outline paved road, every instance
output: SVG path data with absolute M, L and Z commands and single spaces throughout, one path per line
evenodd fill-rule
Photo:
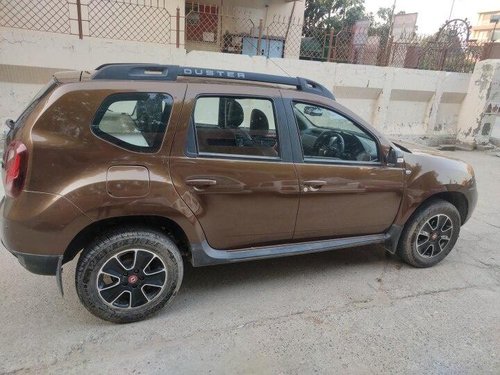
M 31 373 L 61 372 L 70 373 L 111 373 L 122 370 L 132 373 L 292 373 L 445 373 L 500 373 L 500 158 L 479 152 L 451 152 L 447 154 L 469 161 L 475 167 L 480 191 L 480 200 L 474 216 L 462 230 L 461 237 L 455 249 L 444 262 L 431 269 L 414 269 L 385 254 L 382 249 L 371 247 L 281 259 L 200 269 L 188 267 L 180 294 L 170 306 L 152 319 L 131 325 L 112 325 L 94 318 L 79 303 L 73 288 L 74 262 L 65 267 L 64 284 L 68 295 L 59 298 L 54 278 L 30 275 L 5 251 L 0 252 L 0 318 L 0 372 Z

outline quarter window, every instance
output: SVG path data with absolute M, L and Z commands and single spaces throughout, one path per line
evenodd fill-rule
M 375 162 L 379 161 L 377 144 L 373 136 L 357 125 L 348 118 L 341 114 L 326 108 L 304 103 L 294 103 L 293 109 L 300 135 L 304 159 L 314 159 L 337 160 L 369 162 Z
M 276 122 L 272 100 L 257 98 L 211 97 L 201 97 L 197 99 L 193 116 L 193 120 L 196 132 L 197 147 L 200 154 L 209 153 L 264 157 L 279 158 L 278 138 L 276 127 Z
M 163 93 L 122 93 L 111 95 L 104 100 L 95 117 L 92 128 L 95 134 L 104 139 L 123 147 L 134 151 L 145 152 L 154 152 L 158 150 L 162 142 L 171 110 L 173 101 L 171 96 Z

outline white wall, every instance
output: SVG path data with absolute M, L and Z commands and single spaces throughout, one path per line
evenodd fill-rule
M 30 100 L 38 91 L 43 85 L 39 84 L 14 83 L 6 82 L 0 82 L 0 124 L 2 127 L 7 118 L 16 119 L 27 105 Z
M 199 51 L 186 52 L 173 46 L 92 38 L 86 37 L 82 40 L 75 36 L 71 36 L 6 28 L 0 28 L 0 114 L 2 122 L 7 117 L 16 117 L 40 85 L 29 84 L 24 78 L 5 74 L 8 65 L 10 73 L 18 66 L 86 70 L 108 62 L 149 62 L 237 70 L 306 77 L 320 82 L 336 94 L 337 100 L 386 133 L 392 135 L 427 137 L 431 139 L 442 140 L 455 137 L 457 130 L 457 119 L 469 86 L 471 74 L 416 70 L 397 68 L 329 63 L 291 59 L 272 59 Z
M 487 60 L 479 62 L 475 68 L 468 87 L 468 93 L 463 105 L 460 109 L 458 120 L 458 141 L 469 144 L 480 144 L 489 142 L 491 137 L 496 138 L 497 131 L 496 128 L 500 120 L 500 60 Z

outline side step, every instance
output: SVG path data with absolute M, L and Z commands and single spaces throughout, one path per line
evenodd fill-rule
M 218 250 L 211 248 L 206 241 L 201 244 L 193 244 L 191 251 L 192 255 L 192 263 L 194 267 L 246 261 L 279 257 L 311 253 L 375 244 L 387 244 L 391 241 L 389 232 L 385 234 L 377 234 L 326 240 L 297 243 L 278 245 L 248 248 L 237 250 Z

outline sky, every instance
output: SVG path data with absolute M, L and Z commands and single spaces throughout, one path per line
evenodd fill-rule
M 396 0 L 395 12 L 404 11 L 408 13 L 418 12 L 418 16 L 417 20 L 418 32 L 421 34 L 434 34 L 444 22 L 448 19 L 453 0 Z M 478 17 L 477 13 L 481 11 L 490 10 L 500 10 L 500 0 L 455 0 L 452 15 L 452 19 L 457 18 L 467 18 L 471 23 L 471 25 L 475 25 Z M 376 13 L 379 7 L 392 7 L 394 0 L 365 0 L 365 6 L 368 12 Z

